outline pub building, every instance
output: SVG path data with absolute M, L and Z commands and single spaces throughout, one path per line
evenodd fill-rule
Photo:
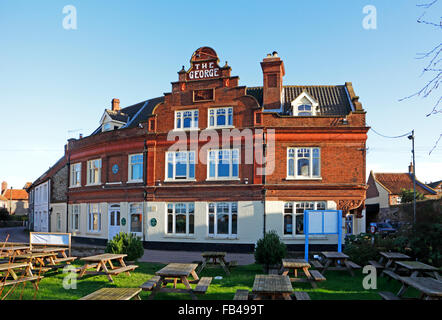
M 67 140 L 64 157 L 57 162 L 58 168 L 52 172 L 66 172 L 66 183 L 56 183 L 50 189 L 57 194 L 65 193 L 64 203 L 48 204 L 52 208 L 47 229 L 53 232 L 71 232 L 74 242 L 104 244 L 119 232 L 131 232 L 142 238 L 145 248 L 157 249 L 251 251 L 266 231 L 275 230 L 291 250 L 302 250 L 304 244 L 303 211 L 325 209 L 342 210 L 343 234 L 365 232 L 364 204 L 366 193 L 366 143 L 368 127 L 365 122 L 365 112 L 349 81 L 342 85 L 283 85 L 284 63 L 275 51 L 262 59 L 263 87 L 247 87 L 239 84 L 239 76 L 231 76 L 231 67 L 226 63 L 220 67 L 218 55 L 211 47 L 201 47 L 192 54 L 188 71 L 183 67 L 178 73 L 178 81 L 172 82 L 171 92 L 121 109 L 119 99 L 113 99 L 110 109 L 104 110 L 99 126 L 90 136 Z M 310 236 L 312 248 L 336 248 L 336 235 Z M 46 172 L 37 182 L 50 181 L 52 176 Z M 34 183 L 29 192 L 38 184 Z

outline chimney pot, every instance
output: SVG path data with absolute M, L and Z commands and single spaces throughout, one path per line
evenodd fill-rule
M 112 100 L 112 111 L 119 111 L 120 109 L 120 100 L 116 98 L 115 98 L 113 99 Z
M 408 165 L 409 173 L 409 174 L 413 174 L 414 172 L 413 164 L 411 162 L 409 166 Z

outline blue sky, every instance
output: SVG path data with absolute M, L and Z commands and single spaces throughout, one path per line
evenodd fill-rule
M 262 85 L 260 62 L 268 52 L 277 51 L 285 64 L 284 84 L 342 84 L 350 80 L 367 114 L 367 123 L 380 133 L 391 136 L 401 135 L 414 129 L 416 137 L 416 170 L 418 178 L 428 182 L 442 179 L 442 143 L 428 155 L 441 131 L 442 114 L 426 117 L 440 92 L 424 99 L 418 97 L 400 102 L 398 100 L 417 91 L 427 78 L 420 76 L 425 61 L 416 59 L 416 54 L 429 50 L 440 41 L 440 30 L 415 22 L 424 10 L 415 5 L 427 0 L 375 1 L 344 0 L 340 1 L 226 1 L 220 2 L 198 1 L 33 1 L 1 0 L 0 5 L 0 129 L 2 136 L 0 147 L 0 178 L 16 188 L 36 179 L 62 156 L 67 137 L 81 133 L 88 135 L 97 127 L 104 109 L 110 107 L 111 98 L 119 98 L 123 107 L 169 92 L 182 65 L 188 67 L 191 54 L 200 46 L 210 46 L 216 50 L 222 64 L 227 60 L 232 69 L 232 74 L 240 76 L 240 84 L 250 86 Z M 407 138 L 385 139 L 369 131 L 368 138 L 367 170 L 383 172 L 405 172 L 411 159 L 411 143 Z M 375 5 L 377 12 L 377 29 L 368 31 L 362 27 L 365 5 Z M 77 10 L 77 30 L 63 29 L 63 8 L 73 4 Z M 426 18 L 438 16 L 429 11 Z

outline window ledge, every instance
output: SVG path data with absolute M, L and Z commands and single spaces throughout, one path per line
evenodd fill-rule
M 82 186 L 80 185 L 72 185 L 74 186 L 69 186 L 70 189 L 79 188 Z
M 196 179 L 168 179 L 164 180 L 165 183 L 182 182 L 196 182 Z
M 101 183 L 97 183 L 93 184 L 88 184 L 84 185 L 87 187 L 92 186 L 99 186 L 103 184 Z
M 88 231 L 84 234 L 87 235 L 94 236 L 101 235 L 101 231 Z
M 199 131 L 202 129 L 198 128 L 175 128 L 171 131 L 175 132 L 186 131 Z
M 123 183 L 121 182 L 107 182 L 106 185 L 120 185 Z
M 212 129 L 216 130 L 217 129 L 229 129 L 234 128 L 236 127 L 232 125 L 230 126 L 208 126 L 207 129 Z
M 239 240 L 239 237 L 237 236 L 209 236 L 204 239 L 208 240 Z
M 305 235 L 297 235 L 293 236 L 289 235 L 283 235 L 282 239 L 285 240 L 303 240 L 305 239 Z M 320 240 L 327 240 L 328 238 L 327 236 L 321 235 L 309 235 L 309 240 L 315 239 Z
M 167 234 L 162 238 L 179 239 L 196 239 L 195 235 L 191 234 L 193 235 L 185 235 L 181 234 L 179 235 Z
M 127 181 L 128 184 L 133 183 L 143 183 L 143 180 L 130 180 L 132 181 Z
M 238 178 L 209 178 L 204 181 L 239 181 L 242 179 Z
M 289 180 L 287 181 L 296 180 L 322 180 L 322 177 L 287 177 L 284 179 L 282 180 Z

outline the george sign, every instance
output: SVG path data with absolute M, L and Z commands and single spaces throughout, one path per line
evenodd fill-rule
M 216 62 L 212 61 L 213 62 L 194 62 L 191 71 L 189 71 L 188 76 L 189 80 L 208 79 L 212 78 L 216 78 L 220 76 L 220 71 L 218 66 Z

